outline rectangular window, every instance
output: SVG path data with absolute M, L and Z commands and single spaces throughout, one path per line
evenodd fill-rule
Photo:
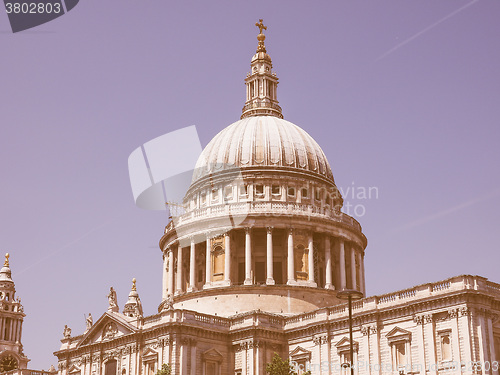
M 295 187 L 288 187 L 288 196 L 293 197 L 295 197 Z
M 246 185 L 240 185 L 240 196 L 248 196 L 248 185 L 244 184 Z
M 441 355 L 441 360 L 444 361 L 451 361 L 452 359 L 451 341 L 450 336 L 452 335 L 448 332 L 440 334 Z
M 319 189 L 315 189 L 315 199 L 317 200 L 321 200 L 321 190 Z
M 226 186 L 224 189 L 224 196 L 226 200 L 228 200 L 232 199 L 233 195 L 233 187 L 231 186 Z
M 217 375 L 216 371 L 217 367 L 217 364 L 213 362 L 207 362 L 206 365 L 206 370 L 205 374 L 208 375 Z
M 308 198 L 308 189 L 306 188 L 302 188 L 301 192 L 302 198 Z
M 280 186 L 278 185 L 272 185 L 272 194 L 275 195 L 280 195 Z
M 217 201 L 219 197 L 219 189 L 217 188 L 213 188 L 212 191 L 212 199 L 213 201 Z
M 406 342 L 402 342 L 395 345 L 396 353 L 396 364 L 398 368 L 400 367 L 404 367 L 406 364 Z
M 202 193 L 201 194 L 201 204 L 204 205 L 206 204 L 206 193 L 204 192 Z
M 263 197 L 264 195 L 264 186 L 262 185 L 256 185 L 255 188 L 255 193 L 257 197 Z
M 203 282 L 203 270 L 199 269 L 201 270 L 198 270 L 198 282 Z

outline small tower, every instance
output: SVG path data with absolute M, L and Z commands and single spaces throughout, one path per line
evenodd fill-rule
M 15 299 L 15 286 L 11 276 L 11 272 L 9 264 L 9 254 L 5 254 L 5 261 L 3 266 L 0 271 L 0 372 L 9 371 L 15 369 L 22 369 L 27 368 L 27 364 L 29 360 L 24 354 L 21 342 L 22 327 L 23 319 L 25 316 L 20 298 Z
M 257 37 L 258 41 L 258 47 L 256 53 L 252 58 L 251 63 L 251 72 L 247 74 L 245 81 L 246 85 L 246 101 L 242 111 L 241 119 L 252 116 L 273 116 L 283 118 L 281 107 L 278 105 L 277 92 L 278 79 L 275 73 L 272 72 L 272 62 L 270 57 L 267 53 L 264 42 L 265 38 L 263 31 L 268 28 L 263 25 L 262 18 L 255 24 L 259 29 L 259 33 Z
M 136 280 L 137 279 L 133 278 L 132 283 L 132 287 L 128 297 L 127 303 L 124 305 L 123 314 L 129 317 L 142 317 L 143 315 L 142 304 L 140 300 L 139 295 L 136 288 Z

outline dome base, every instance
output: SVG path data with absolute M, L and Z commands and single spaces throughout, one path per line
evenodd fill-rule
M 259 310 L 272 313 L 290 315 L 302 313 L 337 304 L 342 302 L 336 296 L 337 291 L 329 289 L 317 289 L 301 286 L 287 286 L 264 285 L 260 286 L 237 286 L 207 289 L 183 295 L 175 296 L 173 300 L 173 308 L 178 309 L 191 310 L 207 314 L 226 317 L 255 310 Z M 158 308 L 160 312 L 167 301 L 163 301 Z

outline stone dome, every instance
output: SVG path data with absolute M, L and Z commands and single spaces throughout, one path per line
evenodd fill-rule
M 333 175 L 325 154 L 315 140 L 304 130 L 292 123 L 274 116 L 251 116 L 233 123 L 217 134 L 205 148 L 197 161 L 192 183 L 210 174 L 237 167 L 243 170 L 247 168 L 275 168 L 293 169 L 315 175 L 334 183 Z

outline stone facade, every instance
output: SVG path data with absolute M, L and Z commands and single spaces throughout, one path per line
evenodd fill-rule
M 251 71 L 245 80 L 247 97 L 241 119 L 220 132 L 207 146 L 198 160 L 191 185 L 166 228 L 160 242 L 163 259 L 163 291 L 157 314 L 144 317 L 135 279 L 122 313 L 118 309 L 115 290 L 110 289 L 108 310 L 81 335 L 66 334 L 58 351 L 59 375 L 153 375 L 163 363 L 170 363 L 175 375 L 263 375 L 274 353 L 290 359 L 300 373 L 308 369 L 314 374 L 347 374 L 352 343 L 356 375 L 409 374 L 436 375 L 445 373 L 499 375 L 500 343 L 500 285 L 478 276 L 459 276 L 385 295 L 366 297 L 364 259 L 367 241 L 358 222 L 341 211 L 343 200 L 336 186 L 330 166 L 320 146 L 302 129 L 284 119 L 276 96 L 278 80 L 264 44 L 262 19 L 257 25 L 259 29 L 257 53 L 251 59 Z M 364 298 L 353 303 L 353 339 L 350 343 L 347 304 L 336 296 L 341 289 L 356 289 Z
M 349 345 L 347 305 L 343 303 L 289 316 L 255 310 L 227 317 L 223 317 L 182 309 L 165 309 L 156 315 L 145 317 L 129 317 L 116 312 L 106 312 L 86 334 L 64 339 L 61 349 L 55 353 L 59 359 L 59 375 L 100 375 L 121 374 L 151 374 L 163 363 L 170 363 L 175 374 L 265 374 L 265 366 L 276 352 L 312 370 L 313 374 L 343 374 L 342 364 L 348 362 Z M 354 361 L 359 364 L 355 374 L 368 375 L 387 373 L 398 374 L 498 374 L 500 327 L 500 285 L 478 276 L 465 275 L 384 295 L 365 298 L 354 303 Z

